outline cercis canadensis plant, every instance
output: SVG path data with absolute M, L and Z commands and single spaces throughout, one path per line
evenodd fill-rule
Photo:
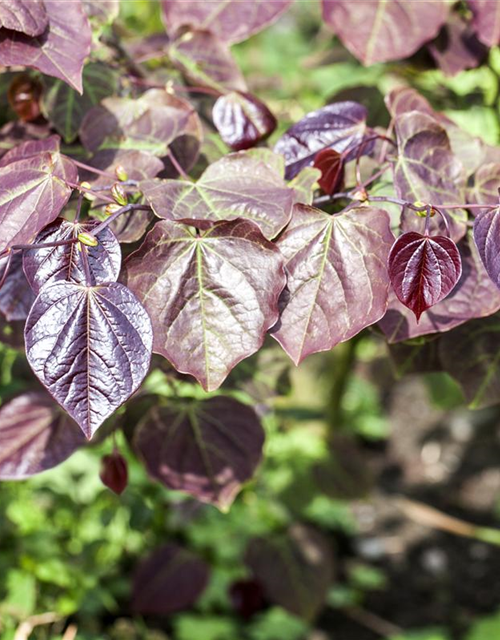
M 453 355 L 470 347 L 491 355 L 491 333 L 498 330 L 500 302 L 500 151 L 468 135 L 412 89 L 401 85 L 385 96 L 391 124 L 385 130 L 367 126 L 368 110 L 356 101 L 336 101 L 304 116 L 269 147 L 266 142 L 278 123 L 268 106 L 250 92 L 229 48 L 267 26 L 289 7 L 291 0 L 198 2 L 162 0 L 166 33 L 138 42 L 120 42 L 113 24 L 118 15 L 119 2 L 71 1 L 61 11 L 57 0 L 15 0 L 16 12 L 0 10 L 0 64 L 14 69 L 5 73 L 13 119 L 0 129 L 3 153 L 0 159 L 0 283 L 1 341 L 25 350 L 27 361 L 43 388 L 28 389 L 0 408 L 0 478 L 24 478 L 57 465 L 96 433 L 122 428 L 151 476 L 171 488 L 186 491 L 204 501 L 227 507 L 261 460 L 264 433 L 256 411 L 220 387 L 237 364 L 261 350 L 268 333 L 297 365 L 310 354 L 329 350 L 371 327 L 394 345 L 421 350 L 439 345 L 439 366 L 457 376 L 474 405 L 489 403 L 493 388 L 489 359 L 471 358 L 456 371 Z M 407 57 L 425 45 L 449 74 L 479 63 L 486 47 L 500 42 L 489 13 L 499 10 L 495 4 L 469 0 L 469 13 L 452 13 L 448 2 L 323 0 L 323 17 L 347 48 L 365 64 Z M 479 51 L 446 52 L 434 40 L 441 28 L 475 33 Z M 118 494 L 127 486 L 126 460 L 116 450 L 103 461 L 102 480 Z M 158 396 L 153 384 L 141 386 L 149 371 L 174 389 L 169 398 Z M 207 394 L 183 392 L 186 375 L 196 379 Z M 446 340 L 451 329 L 461 334 Z

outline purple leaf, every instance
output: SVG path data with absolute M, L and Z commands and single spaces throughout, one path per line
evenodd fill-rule
M 219 97 L 213 108 L 212 116 L 215 125 L 223 141 L 232 149 L 236 151 L 247 149 L 254 146 L 271 135 L 277 126 L 277 122 L 274 116 L 265 104 L 249 93 L 233 92 Z
M 166 357 L 178 371 L 190 374 L 197 378 L 206 390 L 214 390 L 220 386 L 232 368 L 239 362 L 257 351 L 262 345 L 266 332 L 278 319 L 278 298 L 286 283 L 282 258 L 277 248 L 265 239 L 253 223 L 243 220 L 216 224 L 205 232 L 197 235 L 194 229 L 168 221 L 161 221 L 149 232 L 143 244 L 125 263 L 126 282 L 144 304 L 154 322 L 154 351 Z
M 61 79 L 80 92 L 82 91 L 82 71 L 85 58 L 90 53 L 91 43 L 91 30 L 81 4 L 80 0 L 74 0 L 64 3 L 63 10 L 60 0 L 43 0 L 49 19 L 49 27 L 46 33 L 40 36 L 32 38 L 14 31 L 0 30 L 0 64 L 7 66 L 25 66 L 34 68 L 41 72 Z
M 493 47 L 500 44 L 500 6 L 498 2 L 494 0 L 468 0 L 469 6 L 473 13 L 473 20 L 472 24 L 480 41 L 484 43 L 487 47 Z
M 333 149 L 324 149 L 318 153 L 314 161 L 314 167 L 321 171 L 321 177 L 318 181 L 320 187 L 325 193 L 331 195 L 341 189 L 344 177 L 344 166 L 342 157 L 338 152 Z
M 66 281 L 78 284 L 85 284 L 85 273 L 80 249 L 78 244 L 69 244 L 64 246 L 50 247 L 24 251 L 24 272 L 34 292 L 38 294 L 43 287 L 58 281 Z M 121 250 L 117 240 L 109 228 L 105 228 L 97 235 L 98 245 L 87 249 L 88 261 L 92 279 L 91 286 L 117 281 L 121 266 Z M 48 243 L 77 238 L 78 234 L 84 232 L 91 233 L 93 228 L 97 226 L 97 222 L 74 223 L 63 219 L 59 219 L 41 231 L 35 240 L 36 243 Z
M 0 412 L 0 480 L 19 480 L 50 469 L 64 461 L 79 447 L 85 443 L 85 438 L 75 423 L 65 415 L 48 395 L 42 392 L 28 392 L 20 395 L 1 407 Z
M 346 101 L 331 104 L 308 114 L 301 120 L 288 129 L 285 133 L 277 142 L 274 149 L 285 157 L 287 179 L 293 178 L 303 167 L 312 165 L 318 152 L 324 149 L 331 148 L 345 155 L 356 151 L 363 140 L 366 130 L 367 109 L 356 102 Z M 365 153 L 370 149 L 366 148 Z
M 25 276 L 23 269 L 23 261 L 21 253 L 15 253 L 12 258 L 7 277 L 3 285 L 0 289 L 0 311 L 8 321 L 23 321 L 27 318 L 35 297 Z M 2 277 L 7 264 L 8 258 L 4 258 L 0 260 L 0 277 Z
M 33 140 L 31 139 L 15 146 L 4 154 L 0 161 L 0 167 L 3 167 L 20 160 L 33 158 L 45 152 L 59 153 L 60 149 L 60 138 L 56 134 L 47 138 L 40 140 Z
M 126 488 L 128 483 L 128 469 L 126 460 L 118 451 L 114 451 L 112 454 L 106 455 L 102 458 L 101 465 L 100 478 L 104 485 L 116 494 L 121 495 Z
M 202 501 L 212 503 L 226 510 L 233 501 L 242 484 L 252 477 L 261 459 L 264 440 L 264 432 L 258 418 L 253 409 L 229 397 L 216 397 L 200 402 L 188 400 L 166 406 L 154 406 L 139 426 L 134 436 L 134 445 L 144 462 L 150 475 L 172 489 L 185 491 Z
M 498 190 L 500 186 L 500 163 L 487 163 L 479 167 L 473 178 L 473 183 L 468 191 L 467 196 L 468 202 L 475 204 L 483 204 L 493 206 L 498 205 L 500 198 Z M 485 207 L 485 212 L 489 207 Z
M 444 32 L 433 42 L 428 45 L 429 50 L 439 68 L 448 76 L 454 76 L 460 72 L 469 69 L 477 67 L 485 56 L 486 50 L 484 46 L 480 43 L 474 35 L 469 24 L 456 14 L 452 14 L 444 28 Z
M 0 225 L 2 232 L 0 239 L 0 251 L 14 244 L 26 244 L 45 226 L 56 219 L 71 195 L 72 189 L 66 185 L 65 181 L 73 182 L 77 181 L 77 170 L 73 163 L 68 159 L 55 152 L 47 152 L 14 162 L 0 169 Z
M 285 534 L 277 534 L 264 538 L 256 538 L 251 541 L 247 550 L 245 560 L 255 577 L 263 586 L 267 600 L 284 608 L 292 613 L 311 621 L 319 612 L 325 603 L 326 596 L 334 577 L 334 563 L 331 545 L 326 537 L 310 527 L 294 523 Z
M 500 206 L 495 208 L 483 211 L 475 218 L 474 225 L 474 240 L 480 256 L 488 275 L 495 285 L 500 289 L 500 216 L 499 218 Z
M 411 87 L 397 87 L 389 92 L 384 99 L 386 106 L 392 118 L 395 118 L 405 113 L 416 111 L 435 117 L 439 116 L 433 109 L 428 100 Z
M 140 385 L 148 370 L 151 356 L 152 338 L 151 323 L 143 307 L 125 286 L 114 283 L 90 287 L 65 282 L 59 282 L 42 289 L 35 302 L 26 323 L 25 334 L 27 357 L 34 372 L 50 393 L 80 426 L 86 437 L 90 439 L 105 419 L 127 400 Z
M 388 213 L 378 208 L 361 206 L 333 216 L 304 205 L 296 205 L 291 222 L 276 244 L 285 257 L 288 283 L 282 297 L 282 315 L 272 334 L 296 364 L 312 353 L 329 350 L 339 343 L 348 340 L 366 327 L 378 321 L 386 312 L 388 291 L 387 259 L 394 237 L 390 230 Z
M 448 0 L 419 0 L 413 3 L 406 0 L 379 0 L 367 1 L 337 0 L 322 0 L 323 12 L 323 19 L 338 36 L 351 53 L 367 66 L 380 62 L 384 62 L 408 57 L 414 53 L 426 42 L 434 38 L 446 20 L 450 5 Z
M 141 561 L 135 572 L 133 584 L 132 603 L 132 608 L 135 613 L 146 615 L 168 615 L 174 612 L 190 608 L 198 599 L 207 586 L 209 575 L 209 567 L 203 561 L 186 549 L 173 544 L 167 544 L 157 549 L 150 555 Z
M 256 224 L 268 239 L 274 238 L 286 225 L 290 218 L 293 206 L 294 194 L 281 177 L 266 163 L 246 152 L 242 152 L 226 156 L 208 167 L 196 184 L 182 180 L 157 180 L 142 182 L 140 187 L 156 215 L 162 218 L 178 221 L 198 221 L 199 228 L 207 228 L 214 222 L 241 218 L 250 220 Z
M 8 0 L 10 1 L 0 3 L 0 27 L 6 29 L 19 32 L 28 36 L 39 36 L 45 31 L 49 24 L 48 15 L 42 0 Z
M 241 0 L 213 0 L 207 3 L 196 0 L 162 0 L 164 20 L 169 34 L 174 35 L 180 28 L 188 26 L 193 28 L 211 31 L 221 40 L 228 43 L 235 43 L 245 40 L 250 36 L 260 31 L 271 23 L 292 4 L 292 0 L 252 0 L 252 2 L 241 2 Z

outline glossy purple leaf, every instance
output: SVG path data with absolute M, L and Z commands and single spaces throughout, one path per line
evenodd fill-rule
M 355 102 L 347 101 L 330 104 L 308 114 L 301 120 L 288 129 L 282 137 L 277 141 L 274 150 L 285 157 L 287 179 L 293 178 L 303 167 L 312 165 L 318 152 L 324 149 L 331 148 L 338 152 L 348 156 L 350 152 L 355 154 L 365 135 L 367 112 L 365 107 Z M 369 150 L 367 145 L 365 153 Z
M 500 289 L 500 208 L 498 205 L 496 208 L 483 211 L 475 218 L 474 225 L 474 240 L 480 256 L 486 270 L 493 283 Z
M 211 31 L 221 40 L 228 43 L 234 43 L 242 41 L 261 30 L 278 18 L 291 4 L 293 0 L 252 0 L 252 2 L 241 2 L 241 0 L 212 0 L 208 2 L 201 2 L 197 0 L 162 0 L 164 20 L 169 34 L 174 35 L 181 27 L 189 27 Z
M 341 155 L 333 149 L 324 149 L 317 154 L 314 161 L 314 167 L 321 171 L 321 177 L 318 181 L 320 187 L 325 193 L 331 195 L 341 189 L 344 175 L 344 164 Z
M 182 180 L 157 180 L 142 182 L 140 187 L 156 215 L 162 218 L 179 221 L 197 221 L 197 226 L 204 228 L 211 226 L 213 222 L 241 218 L 250 220 L 256 224 L 268 239 L 274 238 L 286 225 L 290 219 L 295 194 L 286 184 L 282 177 L 266 163 L 245 152 L 227 155 L 209 166 L 198 181 L 193 183 Z
M 18 396 L 0 408 L 0 480 L 19 480 L 50 469 L 64 461 L 79 447 L 85 443 L 85 438 L 78 427 L 57 405 L 45 392 L 28 392 Z
M 90 52 L 91 44 L 91 30 L 86 16 L 79 0 L 64 3 L 63 8 L 59 0 L 44 0 L 44 4 L 49 20 L 49 26 L 47 32 L 40 36 L 32 38 L 26 35 L 6 30 L 0 30 L 0 64 L 7 66 L 25 66 L 34 68 L 41 72 L 61 79 L 80 92 L 82 91 L 82 72 L 84 61 Z
M 50 247 L 24 251 L 24 272 L 33 290 L 37 295 L 43 287 L 58 281 L 65 281 L 81 284 L 85 284 L 85 274 L 81 252 L 78 244 L 69 244 L 64 246 Z M 121 250 L 117 240 L 109 228 L 105 228 L 97 236 L 98 246 L 86 248 L 92 281 L 91 286 L 117 281 L 121 266 Z M 79 232 L 91 233 L 97 222 L 74 223 L 63 219 L 59 219 L 42 230 L 35 240 L 36 243 L 49 243 L 78 238 Z
M 189 551 L 174 544 L 167 544 L 157 549 L 150 555 L 140 562 L 134 574 L 132 598 L 132 608 L 135 613 L 145 615 L 168 615 L 174 612 L 189 608 L 194 604 L 205 589 L 209 578 L 209 568 L 206 563 Z
M 348 340 L 366 327 L 378 321 L 385 314 L 388 293 L 387 258 L 394 239 L 389 226 L 389 216 L 384 210 L 361 206 L 333 216 L 304 205 L 296 205 L 291 222 L 276 244 L 285 258 L 288 278 L 288 283 L 281 300 L 282 314 L 272 334 L 296 364 L 312 353 L 329 350 L 339 343 Z
M 327 24 L 339 37 L 352 54 L 367 66 L 380 62 L 384 62 L 408 57 L 414 53 L 426 42 L 434 38 L 446 20 L 450 6 L 449 0 L 419 0 L 415 1 L 401 0 L 322 0 L 323 18 Z
M 267 600 L 284 608 L 296 615 L 312 621 L 324 605 L 327 593 L 334 578 L 334 562 L 331 544 L 324 536 L 312 528 L 299 524 L 293 524 L 285 534 L 277 534 L 264 538 L 254 538 L 249 544 L 245 559 L 254 576 L 262 585 Z
M 0 160 L 0 167 L 3 167 L 20 160 L 33 158 L 45 152 L 59 153 L 60 149 L 60 138 L 56 134 L 47 138 L 40 140 L 33 140 L 31 139 L 17 145 L 5 153 Z
M 233 92 L 221 96 L 214 105 L 212 115 L 214 123 L 223 141 L 232 149 L 236 151 L 247 149 L 254 146 L 259 142 L 269 137 L 274 131 L 277 125 L 277 120 L 265 104 L 249 93 Z
M 114 283 L 91 287 L 65 282 L 59 282 L 42 289 L 35 302 L 26 323 L 25 334 L 27 357 L 34 372 L 50 393 L 79 425 L 89 440 L 105 419 L 127 400 L 140 385 L 149 368 L 152 344 L 152 328 L 147 313 L 132 293 L 122 285 Z
M 125 278 L 128 285 L 144 304 L 154 322 L 154 351 L 166 357 L 178 371 L 194 375 L 207 391 L 218 388 L 235 365 L 258 350 L 262 345 L 266 332 L 278 319 L 278 298 L 285 285 L 283 260 L 277 248 L 265 239 L 253 223 L 243 220 L 216 224 L 199 236 L 192 228 L 168 221 L 161 221 L 149 232 L 143 244 L 125 263 Z
M 9 1 L 0 3 L 0 27 L 6 29 L 19 32 L 28 36 L 39 36 L 48 28 L 49 21 L 46 9 L 42 0 L 7 0 Z
M 27 318 L 35 297 L 23 271 L 23 259 L 21 253 L 15 253 L 12 258 L 10 264 L 7 277 L 3 285 L 0 289 L 0 311 L 8 321 L 21 321 Z M 4 275 L 4 270 L 7 266 L 8 259 L 7 257 L 0 260 L 0 277 Z
M 128 483 L 128 469 L 126 460 L 118 451 L 114 451 L 112 454 L 106 455 L 102 458 L 101 463 L 100 478 L 104 485 L 116 494 L 121 495 L 126 488 Z
M 400 301 L 414 312 L 418 323 L 422 313 L 442 300 L 453 290 L 459 280 L 462 269 L 460 254 L 454 242 L 445 236 L 428 236 L 413 232 L 408 232 L 398 237 L 391 250 L 388 262 L 389 275 L 393 289 Z
M 500 4 L 495 0 L 468 0 L 468 4 L 473 13 L 473 19 L 472 24 L 480 41 L 484 43 L 487 47 L 493 47 L 500 44 Z
M 200 402 L 188 400 L 178 403 L 171 403 L 167 406 L 154 406 L 139 426 L 134 436 L 134 446 L 143 460 L 150 475 L 172 489 L 185 491 L 202 501 L 212 503 L 226 510 L 233 501 L 242 484 L 252 477 L 261 459 L 264 440 L 264 432 L 257 416 L 253 409 L 229 397 L 216 397 Z
M 478 41 L 469 24 L 456 14 L 452 14 L 438 38 L 427 46 L 437 65 L 443 72 L 446 76 L 454 76 L 462 71 L 477 67 L 485 56 L 486 48 Z
M 0 237 L 0 251 L 14 244 L 26 244 L 45 226 L 56 219 L 71 195 L 72 189 L 66 185 L 65 181 L 73 182 L 77 181 L 77 169 L 71 161 L 58 153 L 46 152 L 29 158 L 15 161 L 0 169 L 0 226 L 2 230 Z

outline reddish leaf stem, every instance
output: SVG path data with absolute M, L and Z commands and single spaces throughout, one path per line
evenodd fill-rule
M 185 179 L 191 181 L 192 181 L 191 177 L 189 176 L 183 168 L 178 161 L 170 148 L 168 150 L 168 154 L 167 154 L 169 159 L 172 163 L 177 172 Z
M 148 205 L 132 204 L 128 204 L 123 207 L 115 212 L 100 224 L 92 230 L 92 235 L 97 236 L 97 234 L 107 227 L 115 220 L 120 216 L 125 213 L 136 210 L 150 211 L 151 207 Z
M 71 161 L 78 167 L 95 174 L 113 179 L 116 181 L 116 176 L 110 172 L 103 171 L 91 166 L 84 163 L 71 158 Z

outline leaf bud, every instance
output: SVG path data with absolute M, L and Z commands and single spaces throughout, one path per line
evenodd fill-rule
M 123 186 L 119 183 L 114 183 L 111 189 L 111 194 L 113 198 L 119 205 L 124 206 L 128 203 L 128 197 Z
M 108 217 L 115 213 L 121 209 L 122 209 L 122 205 L 110 203 L 105 207 L 104 214 Z
M 352 196 L 353 200 L 356 200 L 362 202 L 366 202 L 368 199 L 368 195 L 365 189 L 361 189 L 354 192 Z
M 94 247 L 98 245 L 98 241 L 96 237 L 89 233 L 84 232 L 80 233 L 79 233 L 77 237 L 78 241 L 84 245 L 91 247 Z
M 120 181 L 127 181 L 128 179 L 128 175 L 125 169 L 122 165 L 117 165 L 115 168 L 115 172 L 116 178 Z
M 84 191 L 84 198 L 90 201 L 91 202 L 95 201 L 97 196 L 94 194 L 88 191 Z M 82 190 L 91 190 L 91 184 L 85 181 L 80 184 Z

